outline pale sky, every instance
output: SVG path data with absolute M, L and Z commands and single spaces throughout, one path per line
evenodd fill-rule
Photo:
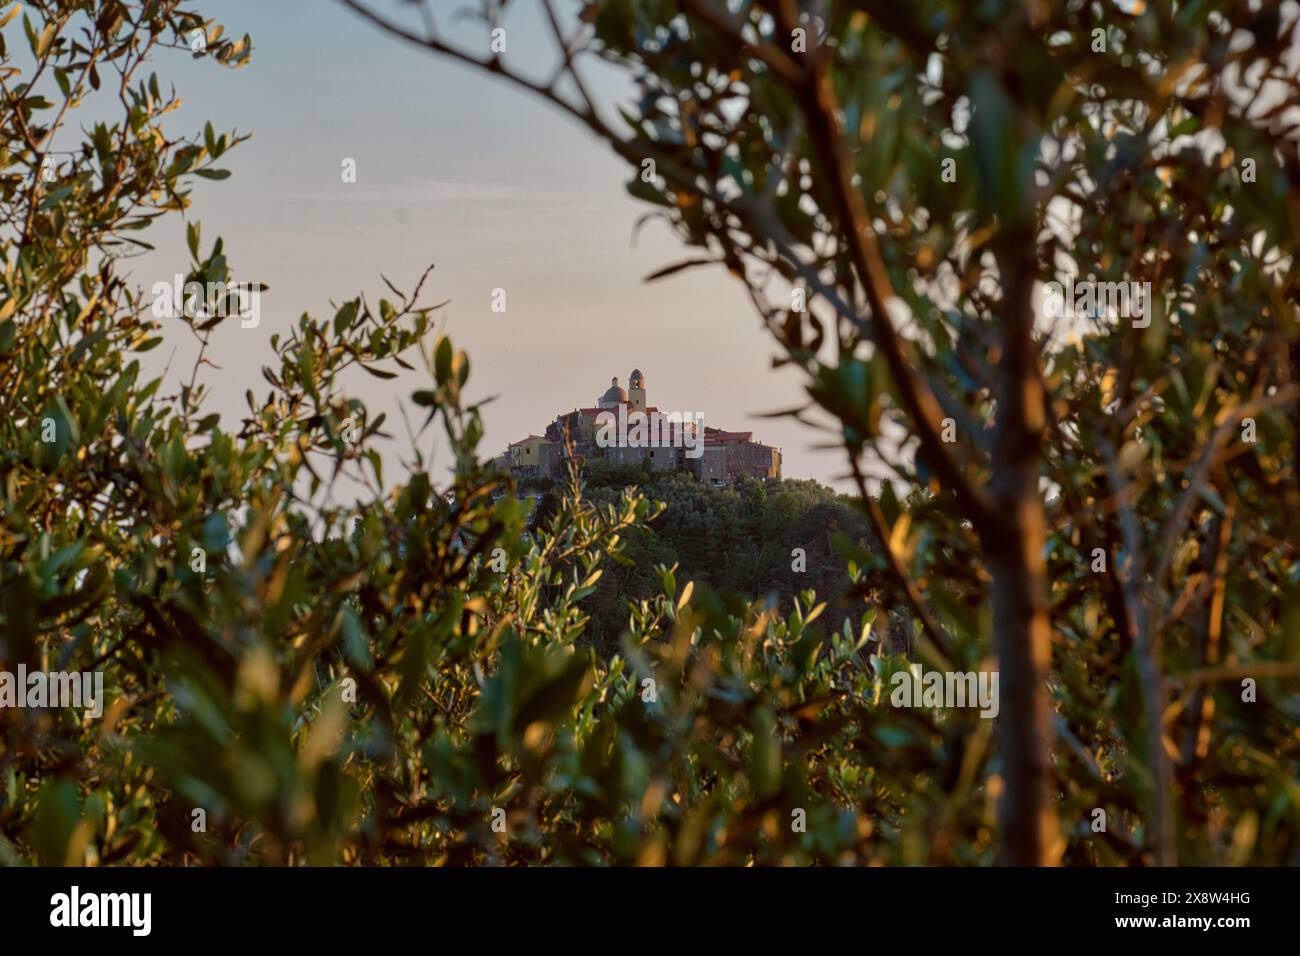
M 795 373 L 769 366 L 775 349 L 740 285 L 721 269 L 692 270 L 646 286 L 642 277 L 687 255 L 662 223 L 649 223 L 632 244 L 634 223 L 648 208 L 626 195 L 627 167 L 606 147 L 548 105 L 495 79 L 408 46 L 374 29 L 332 0 L 222 0 L 203 9 L 217 11 L 229 34 L 253 36 L 252 64 L 235 72 L 164 50 L 154 67 L 186 100 L 171 129 L 199 130 L 209 118 L 219 131 L 236 127 L 254 137 L 222 159 L 233 176 L 222 182 L 197 181 L 191 216 L 203 222 L 204 248 L 219 234 L 237 280 L 267 283 L 258 329 L 225 322 L 209 351 L 223 371 L 207 370 L 212 406 L 228 423 L 243 413 L 245 388 L 266 394 L 260 367 L 271 362 L 270 334 L 286 331 L 302 312 L 331 315 L 330 305 L 365 291 L 373 303 L 387 293 L 379 274 L 408 289 L 429 264 L 436 264 L 424 301 L 452 300 L 440 315 L 446 330 L 471 359 L 470 398 L 498 397 L 485 410 L 485 454 L 497 454 L 508 442 L 543 430 L 556 413 L 590 405 L 616 375 L 624 386 L 634 366 L 645 372 L 649 401 L 663 409 L 703 414 L 708 425 L 755 432 L 755 439 L 783 448 L 785 476 L 830 480 L 844 469 L 841 453 L 811 450 L 825 438 L 791 420 L 758 418 L 759 413 L 797 405 L 803 396 Z M 145 290 L 186 267 L 182 222 L 174 220 L 151 231 L 158 253 L 133 263 L 132 276 Z M 388 412 L 387 431 L 406 444 L 396 400 L 425 385 L 419 372 L 386 383 L 360 373 L 348 384 L 376 413 Z M 546 35 L 524 22 L 509 24 L 510 54 L 529 54 L 533 40 L 550 54 Z M 193 339 L 178 330 L 156 354 L 164 359 L 175 344 L 171 377 L 188 371 Z M 491 312 L 491 292 L 500 286 L 507 292 L 507 313 Z M 357 161 L 357 183 L 342 183 L 343 159 Z M 387 462 L 388 481 L 399 480 L 397 446 Z

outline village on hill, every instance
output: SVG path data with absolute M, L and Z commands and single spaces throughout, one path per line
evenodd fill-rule
M 753 440 L 753 431 L 729 431 L 704 425 L 703 414 L 664 411 L 648 404 L 645 377 L 639 369 L 634 369 L 625 390 L 615 378 L 594 405 L 558 414 L 541 435 L 532 434 L 511 444 L 498 461 L 518 480 L 562 478 L 570 456 L 579 463 L 602 460 L 621 465 L 637 465 L 647 461 L 653 471 L 687 470 L 701 481 L 726 486 L 742 475 L 760 479 L 781 478 L 782 450 Z

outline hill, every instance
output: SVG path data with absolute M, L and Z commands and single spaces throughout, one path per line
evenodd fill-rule
M 663 503 L 665 509 L 648 524 L 629 529 L 624 554 L 630 562 L 610 568 L 582 606 L 592 615 L 589 639 L 606 654 L 617 650 L 619 634 L 627 627 L 630 605 L 660 592 L 659 566 L 677 567 L 677 579 L 754 599 L 771 597 L 787 614 L 797 593 L 810 588 L 832 603 L 826 612 L 826 624 L 837 631 L 850 610 L 843 597 L 851 587 L 846 561 L 832 551 L 831 538 L 838 531 L 863 546 L 869 538 L 866 522 L 849 497 L 810 479 L 740 479 L 726 487 L 710 486 L 683 472 L 655 472 L 640 466 L 615 466 L 596 461 L 584 470 L 584 487 L 593 504 L 614 505 L 625 487 L 637 487 L 650 500 Z M 535 517 L 539 522 L 558 510 L 563 487 L 544 480 L 526 486 L 543 494 Z

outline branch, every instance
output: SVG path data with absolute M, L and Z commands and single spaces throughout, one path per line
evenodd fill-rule
M 841 111 L 824 57 L 818 56 L 812 74 L 796 91 L 808 122 L 808 132 L 814 148 L 830 178 L 830 186 L 854 266 L 868 301 L 873 340 L 884 356 L 906 409 L 915 424 L 925 457 L 939 476 L 941 483 L 954 493 L 967 516 L 981 533 L 997 533 L 996 509 L 987 491 L 970 480 L 965 462 L 940 439 L 944 411 L 932 388 L 920 372 L 910 343 L 897 334 L 888 311 L 889 301 L 897 298 L 881 255 L 861 193 L 854 183 L 853 158 L 840 132 L 838 117 Z
M 1262 662 L 1245 662 L 1217 667 L 1202 668 L 1171 676 L 1169 682 L 1185 687 L 1192 687 L 1212 683 L 1236 681 L 1245 678 L 1300 678 L 1300 662 L 1288 661 L 1266 661 Z
M 856 455 L 850 452 L 849 456 L 853 475 L 863 507 L 877 537 L 881 542 L 887 557 L 887 567 L 896 584 L 905 596 L 910 607 L 921 621 L 924 631 L 944 665 L 948 665 L 953 661 L 952 642 L 930 611 L 924 599 L 901 559 L 894 551 L 890 544 L 890 530 L 876 500 L 868 493 L 863 474 Z
M 1244 419 L 1284 405 L 1300 396 L 1300 384 L 1290 384 L 1269 395 L 1234 406 L 1219 425 L 1201 456 L 1186 487 L 1158 533 L 1156 552 L 1158 562 L 1152 574 L 1152 583 L 1159 588 L 1169 569 L 1175 553 L 1174 542 L 1186 522 L 1194 498 L 1199 495 L 1210 472 L 1217 464 L 1222 455 L 1229 436 Z
M 1196 634 L 1197 656 L 1204 665 L 1218 664 L 1225 596 L 1228 554 L 1233 528 L 1233 496 L 1226 498 L 1227 511 L 1224 515 L 1215 517 L 1210 534 L 1211 552 L 1206 563 L 1211 587 L 1210 599 L 1199 621 Z M 1213 711 L 1212 706 L 1207 706 L 1207 688 L 1202 685 L 1196 687 L 1189 710 L 1190 722 L 1182 753 L 1182 764 L 1190 765 L 1208 754 L 1209 726 Z
M 1141 585 L 1141 572 L 1145 565 L 1141 549 L 1139 520 L 1130 500 L 1129 487 L 1122 481 L 1113 447 L 1106 441 L 1101 450 L 1107 462 L 1107 472 L 1119 519 L 1127 560 L 1122 564 L 1116 562 L 1115 571 L 1121 578 L 1128 629 L 1133 636 L 1143 697 L 1143 708 L 1148 737 L 1147 746 L 1151 777 L 1150 813 L 1156 863 L 1159 867 L 1176 863 L 1174 852 L 1173 784 L 1170 764 L 1164 748 L 1163 716 L 1166 708 L 1166 691 L 1160 670 L 1157 650 L 1149 623 Z

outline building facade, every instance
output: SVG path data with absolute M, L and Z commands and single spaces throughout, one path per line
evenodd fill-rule
M 594 461 L 637 466 L 647 462 L 653 471 L 687 471 L 709 484 L 726 485 L 745 475 L 758 479 L 781 477 L 781 449 L 754 441 L 752 432 L 736 432 L 704 426 L 702 415 L 663 411 L 648 404 L 645 375 L 634 368 L 625 390 L 616 376 L 594 404 L 557 415 L 541 435 L 532 435 L 511 444 L 501 459 L 517 479 L 564 478 L 570 453 L 579 465 Z

